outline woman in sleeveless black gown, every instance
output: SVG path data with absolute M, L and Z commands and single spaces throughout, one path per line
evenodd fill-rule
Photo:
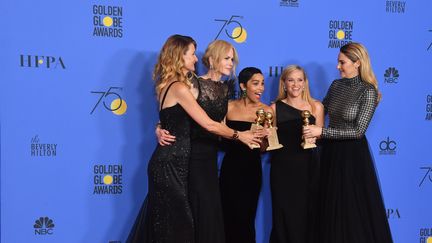
M 160 108 L 160 118 L 162 127 L 171 131 L 176 137 L 176 143 L 171 146 L 162 146 L 158 145 L 150 160 L 148 167 L 148 194 L 128 238 L 127 242 L 134 243 L 195 243 L 195 234 L 193 217 L 188 196 L 188 186 L 189 166 L 191 150 L 190 143 L 190 117 L 207 130 L 226 138 L 238 139 L 247 144 L 258 142 L 252 132 L 239 132 L 209 118 L 205 112 L 197 103 L 190 91 L 190 83 L 185 75 L 190 71 L 194 71 L 194 65 L 197 60 L 195 53 L 195 42 L 191 37 L 175 35 L 168 38 L 162 49 L 154 71 L 154 78 L 157 82 L 156 91 L 159 97 L 163 93 Z M 172 56 L 177 56 L 181 63 L 176 63 Z M 168 64 L 175 63 L 175 67 L 167 68 Z M 182 67 L 178 71 L 177 67 Z
M 262 180 L 261 152 L 259 148 L 251 150 L 248 146 L 234 141 L 225 141 L 224 146 L 225 154 L 222 164 L 220 174 L 220 186 L 225 228 L 226 243 L 255 243 L 255 219 Z M 270 107 L 259 101 L 264 90 L 264 77 L 259 69 L 251 67 L 247 67 L 240 72 L 238 78 L 243 95 L 238 99 L 229 103 L 226 119 L 226 124 L 231 128 L 241 131 L 249 130 L 256 117 L 256 110 L 263 109 L 268 112 L 272 111 Z
M 304 69 L 295 65 L 285 67 L 280 79 L 279 94 L 276 103 L 272 104 L 272 108 L 275 109 L 277 132 L 279 141 L 284 147 L 271 153 L 271 169 L 270 173 L 271 187 L 273 224 L 270 239 L 270 243 L 301 243 L 312 242 L 316 229 L 317 200 L 319 177 L 319 163 L 316 149 L 305 149 L 301 148 L 303 123 L 302 110 L 310 110 L 313 114 L 309 119 L 310 124 L 323 124 L 323 108 L 321 103 L 310 98 L 308 81 Z
M 323 145 L 321 171 L 320 225 L 319 236 L 320 242 L 327 243 L 343 243 L 347 242 L 360 243 L 391 243 L 392 239 L 378 182 L 374 165 L 365 133 L 374 113 L 378 100 L 377 81 L 372 71 L 368 54 L 364 46 L 358 43 L 350 43 L 341 47 L 338 59 L 338 66 L 342 79 L 333 81 L 323 102 L 329 117 L 329 124 L 327 128 L 312 126 L 303 130 L 306 137 L 319 136 L 323 137 Z

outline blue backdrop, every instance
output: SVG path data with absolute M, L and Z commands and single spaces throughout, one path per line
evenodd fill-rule
M 156 144 L 154 125 L 158 119 L 151 73 L 159 50 L 168 36 L 176 33 L 193 36 L 198 43 L 198 56 L 202 55 L 208 43 L 217 38 L 229 41 L 236 47 L 240 57 L 239 69 L 248 66 L 256 66 L 263 70 L 266 80 L 266 89 L 263 99 L 267 104 L 276 97 L 278 79 L 283 67 L 289 64 L 299 64 L 305 68 L 309 76 L 313 96 L 321 100 L 333 79 L 337 78 L 336 61 L 339 47 L 349 41 L 359 41 L 368 48 L 383 97 L 367 133 L 375 161 L 395 243 L 432 242 L 432 162 L 430 150 L 432 130 L 432 82 L 430 74 L 432 55 L 432 0 L 402 1 L 370 0 L 360 1 L 340 0 L 318 1 L 291 0 L 249 1 L 123 1 L 119 0 L 67 1 L 0 0 L 1 12 L 0 54 L 1 108 L 1 243 L 51 242 L 62 243 L 124 242 L 147 191 L 147 162 Z M 269 164 L 264 154 L 264 181 L 256 222 L 258 242 L 267 242 L 271 226 L 271 205 L 269 189 Z M 199 72 L 205 71 L 200 63 Z

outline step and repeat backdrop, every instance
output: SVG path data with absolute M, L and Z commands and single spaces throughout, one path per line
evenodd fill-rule
M 276 97 L 278 79 L 284 67 L 290 64 L 300 64 L 308 73 L 313 96 L 319 100 L 323 98 L 331 82 L 339 76 L 336 68 L 339 46 L 352 41 L 362 42 L 368 49 L 383 98 L 378 107 L 367 134 L 377 170 L 395 243 L 432 243 L 432 155 L 431 151 L 432 121 L 432 0 L 404 1 L 374 0 L 359 1 L 341 0 L 315 1 L 298 0 L 234 1 L 129 1 L 117 0 L 61 1 L 1 0 L 0 24 L 1 138 L 1 243 L 53 242 L 58 243 L 124 243 L 147 192 L 147 163 L 156 145 L 154 129 L 158 120 L 154 86 L 151 75 L 159 50 L 171 34 L 191 35 L 198 43 L 197 53 L 200 58 L 208 44 L 217 38 L 233 43 L 241 58 L 237 72 L 244 67 L 255 66 L 261 69 L 265 76 L 264 102 L 269 103 Z M 263 154 L 264 181 L 256 220 L 257 242 L 267 242 L 271 228 L 271 208 L 268 155 Z M 204 74 L 203 64 L 198 63 L 198 74 Z

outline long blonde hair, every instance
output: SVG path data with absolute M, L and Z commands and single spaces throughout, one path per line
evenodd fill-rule
M 378 92 L 379 92 L 378 87 L 378 83 L 375 75 L 372 69 L 370 60 L 369 55 L 366 49 L 362 44 L 353 42 L 345 45 L 340 48 L 340 52 L 344 54 L 346 56 L 353 62 L 360 61 L 359 72 L 360 77 L 363 81 L 373 85 L 377 91 Z
M 213 65 L 220 65 L 221 60 L 225 57 L 226 53 L 231 49 L 233 50 L 233 67 L 231 75 L 233 78 L 235 75 L 235 69 L 239 61 L 238 55 L 236 50 L 233 45 L 226 41 L 222 40 L 215 40 L 209 44 L 202 58 L 202 62 L 207 69 L 214 69 L 218 70 L 219 66 L 213 67 L 210 62 L 210 57 L 213 61 Z
M 158 97 L 161 91 L 170 81 L 175 80 L 179 81 L 184 82 L 188 85 L 191 85 L 187 78 L 182 69 L 185 64 L 183 59 L 183 55 L 187 52 L 190 44 L 193 44 L 196 49 L 197 43 L 190 37 L 176 34 L 169 37 L 163 46 L 158 57 L 158 60 L 154 68 L 153 73 L 153 80 L 155 80 L 155 90 Z
M 287 92 L 284 87 L 285 87 L 285 81 L 291 73 L 297 70 L 302 72 L 304 77 L 305 84 L 304 89 L 301 95 L 301 98 L 307 102 L 311 107 L 312 111 L 310 112 L 314 113 L 315 110 L 313 102 L 315 101 L 311 96 L 309 86 L 309 81 L 306 74 L 305 70 L 301 67 L 297 65 L 290 65 L 285 68 L 284 69 L 280 77 L 279 82 L 279 86 L 278 95 L 275 102 L 287 98 Z

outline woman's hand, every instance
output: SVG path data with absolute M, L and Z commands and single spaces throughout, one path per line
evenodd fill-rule
M 265 135 L 264 129 L 259 129 L 261 130 L 251 131 L 250 130 L 246 131 L 238 132 L 239 137 L 238 138 L 240 141 L 248 146 L 252 149 L 253 149 L 252 145 L 261 146 L 262 140 L 262 139 Z
M 322 134 L 322 129 L 324 128 L 314 125 L 309 125 L 307 126 L 303 126 L 303 134 L 304 138 L 308 139 L 313 138 L 319 138 Z
M 169 131 L 164 129 L 160 128 L 160 126 L 157 126 L 155 132 L 156 135 L 158 139 L 158 143 L 162 146 L 170 145 L 175 142 L 176 137 L 172 135 L 170 135 Z

